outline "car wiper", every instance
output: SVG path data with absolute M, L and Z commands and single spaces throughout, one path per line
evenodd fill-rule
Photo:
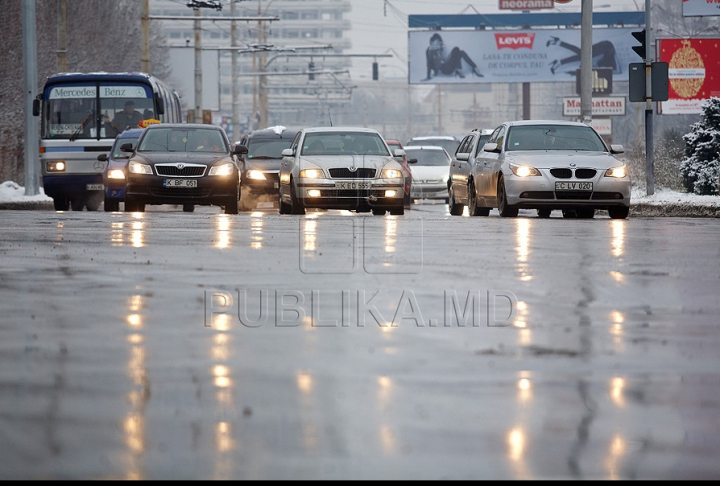
M 273 156 L 262 155 L 258 156 L 255 156 L 247 157 L 254 160 L 261 159 L 282 159 L 282 157 Z
M 88 116 L 71 136 L 68 141 L 75 141 L 80 134 L 83 130 L 85 126 L 91 120 L 94 115 L 94 111 L 90 110 L 90 114 Z

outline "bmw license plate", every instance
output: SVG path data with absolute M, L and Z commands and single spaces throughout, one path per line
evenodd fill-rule
M 197 180 L 191 179 L 167 179 L 163 181 L 163 187 L 172 188 L 193 188 L 197 187 Z
M 335 182 L 335 188 L 337 189 L 366 190 L 371 188 L 371 182 Z
M 555 182 L 555 191 L 593 191 L 593 182 Z

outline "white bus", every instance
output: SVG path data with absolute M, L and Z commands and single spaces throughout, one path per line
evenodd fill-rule
M 33 115 L 41 117 L 40 142 L 40 160 L 44 193 L 53 198 L 55 210 L 97 210 L 104 199 L 103 172 L 107 163 L 98 161 L 97 156 L 101 153 L 109 153 L 117 134 L 130 126 L 116 122 L 122 117 L 127 105 L 134 110 L 134 116 L 125 117 L 142 126 L 148 123 L 183 123 L 179 94 L 161 81 L 147 73 L 118 73 L 96 72 L 92 73 L 63 73 L 49 76 L 42 91 L 33 102 Z

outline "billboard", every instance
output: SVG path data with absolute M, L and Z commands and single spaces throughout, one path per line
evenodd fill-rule
M 409 84 L 442 84 L 576 81 L 576 71 L 580 66 L 581 32 L 579 28 L 564 29 L 520 30 L 505 31 L 495 30 L 427 30 L 409 31 L 408 46 Z M 637 60 L 637 55 L 631 50 L 636 41 L 632 36 L 633 28 L 593 28 L 592 68 L 611 68 L 614 81 L 626 81 L 628 64 Z
M 668 62 L 668 100 L 659 104 L 659 113 L 666 114 L 698 114 L 702 112 L 701 106 L 703 102 L 711 97 L 720 97 L 720 58 L 716 55 L 720 47 L 720 38 L 709 38 L 681 39 L 674 38 L 670 39 L 656 39 L 658 61 Z
M 720 0 L 683 0 L 682 5 L 682 14 L 684 17 L 695 16 L 715 16 L 720 15 Z

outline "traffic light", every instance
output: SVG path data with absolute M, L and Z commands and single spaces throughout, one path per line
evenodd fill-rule
M 378 80 L 379 78 L 379 71 L 378 64 L 377 62 L 373 62 L 372 67 L 372 79 L 374 80 Z
M 310 80 L 314 80 L 315 78 L 315 76 L 313 72 L 315 68 L 314 62 L 310 61 L 308 65 L 308 72 L 309 70 L 308 79 Z
M 646 30 L 644 29 L 641 31 L 636 31 L 632 32 L 632 36 L 642 44 L 638 46 L 633 46 L 632 49 L 634 51 L 644 60 L 646 59 Z

